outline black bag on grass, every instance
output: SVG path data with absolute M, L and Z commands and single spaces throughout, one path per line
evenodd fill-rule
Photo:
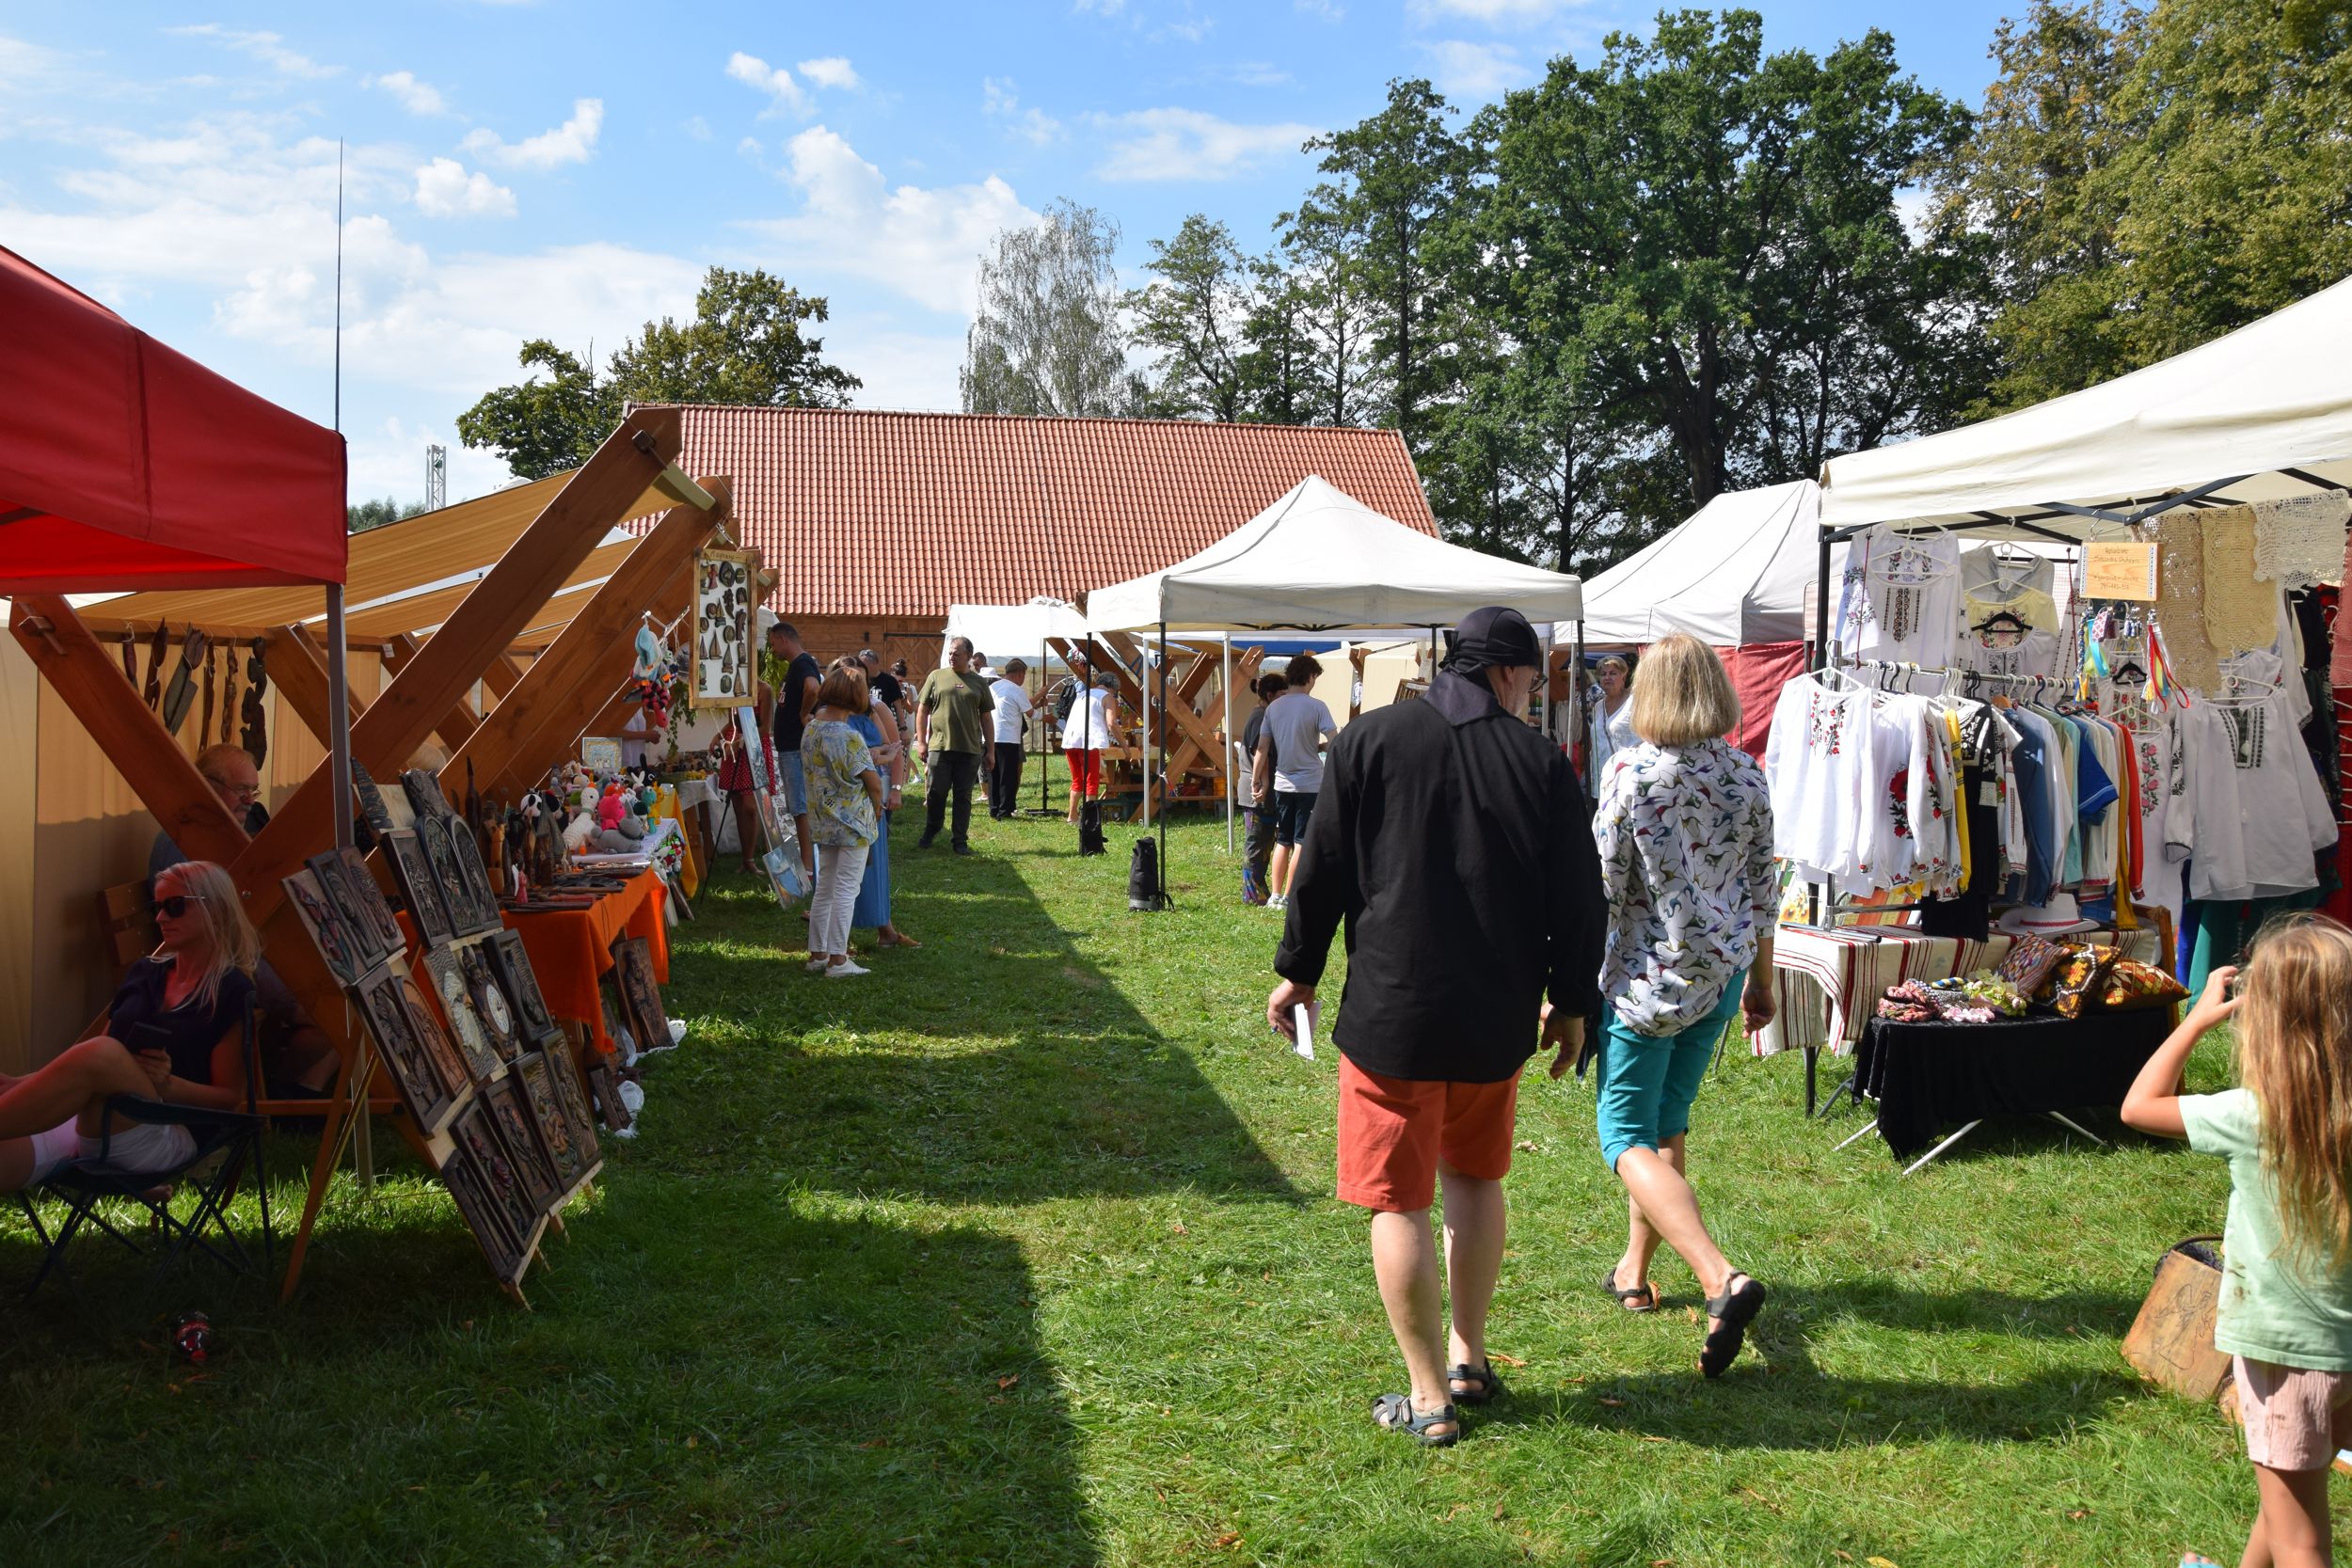
M 1105 854 L 1107 849 L 1102 823 L 1102 809 L 1099 801 L 1088 800 L 1081 802 L 1079 816 L 1079 852 L 1081 856 Z
M 1136 842 L 1132 852 L 1128 894 L 1131 911 L 1152 911 L 1165 908 L 1168 901 L 1160 879 L 1160 870 L 1156 841 L 1147 837 Z

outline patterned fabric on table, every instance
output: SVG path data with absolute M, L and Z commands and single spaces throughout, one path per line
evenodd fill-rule
M 2119 959 L 2109 967 L 2093 1005 L 2103 1010 L 2122 1010 L 2169 1006 L 2186 998 L 2188 990 L 2169 973 L 2153 966 L 2129 959 Z
M 2079 1017 L 2089 998 L 2095 992 L 2108 971 L 2121 956 L 2112 946 L 2092 944 L 2071 947 L 2036 997 L 2049 1004 L 2060 1018 L 2073 1019 Z
M 1997 931 L 1983 942 L 1921 936 L 1915 931 L 1882 927 L 1866 929 L 1782 925 L 1775 939 L 1775 991 L 1778 1006 L 1774 1023 L 1751 1035 L 1751 1051 L 1760 1057 L 1793 1049 L 1825 1050 L 1839 1056 L 1852 1053 L 1880 996 L 1908 979 L 1941 979 L 1998 966 L 2010 950 L 2011 938 Z M 2169 961 L 2153 927 L 2124 932 L 2082 932 L 2075 940 L 2111 944 L 2125 957 L 2163 969 Z
M 2008 955 L 1996 968 L 2000 976 L 2029 994 L 2039 990 L 2066 956 L 2067 948 L 2040 935 L 2027 933 L 2015 938 Z
M 1662 748 L 1644 741 L 1615 752 L 1603 775 L 1593 826 L 1611 917 L 1599 982 L 1618 1022 L 1645 1037 L 1673 1036 L 1706 1020 L 1752 964 L 1763 935 L 1772 928 L 1779 896 L 1771 797 L 1763 771 L 1754 759 L 1717 737 L 1692 746 Z

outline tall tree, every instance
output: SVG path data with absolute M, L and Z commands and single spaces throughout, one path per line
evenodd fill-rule
M 1509 331 L 1523 347 L 1593 377 L 1594 396 L 1662 433 L 1679 465 L 1686 509 L 1733 485 L 1805 475 L 1829 454 L 1945 422 L 1980 364 L 1968 314 L 1947 304 L 1970 279 L 1969 261 L 1914 245 L 1894 200 L 1916 166 L 1964 134 L 1965 113 L 1897 71 L 1890 39 L 1876 30 L 1821 58 L 1793 51 L 1765 58 L 1756 12 L 1667 13 L 1650 40 L 1613 33 L 1597 68 L 1556 59 L 1544 81 L 1483 115 L 1472 135 L 1489 150 L 1494 179 L 1479 190 L 1478 237 L 1495 289 L 1510 300 Z
M 1121 299 L 1113 256 L 1120 239 L 1119 226 L 1094 209 L 1065 199 L 1048 210 L 1041 225 L 1001 230 L 980 266 L 977 309 L 967 334 L 967 355 L 960 375 L 962 407 L 968 413 L 1068 416 L 1117 416 L 1132 410 L 1138 388 L 1126 363 L 1127 338 L 1119 315 Z
M 1988 88 L 1968 137 L 1934 161 L 1931 224 L 1947 247 L 1979 246 L 1987 263 L 1997 304 L 1988 326 L 2002 364 L 1979 414 L 2022 406 L 2129 370 L 2133 355 L 2115 327 L 2125 279 L 2117 263 L 2121 193 L 2108 171 L 2137 134 L 2117 106 L 2118 91 L 2133 66 L 2137 41 L 2110 0 L 2032 0 L 2022 19 L 1999 23 L 1990 52 L 2000 73 Z
M 1436 293 L 1441 275 L 1431 254 L 1431 240 L 1473 171 L 1468 150 L 1446 123 L 1452 109 L 1427 80 L 1391 80 L 1385 108 L 1354 127 L 1308 141 L 1306 150 L 1323 153 L 1320 169 L 1335 179 L 1316 193 L 1331 202 L 1327 221 L 1362 235 L 1359 272 L 1363 297 L 1373 309 L 1371 351 L 1383 366 L 1391 420 L 1411 444 L 1423 434 L 1425 409 L 1444 382 L 1443 343 L 1431 341 L 1431 319 L 1440 308 Z
M 1311 297 L 1306 286 L 1284 266 L 1278 252 L 1249 261 L 1254 294 L 1242 330 L 1246 347 L 1238 365 L 1243 395 L 1244 418 L 1257 422 L 1294 424 L 1311 423 L 1316 411 L 1315 346 L 1310 327 Z
M 1286 273 L 1295 282 L 1300 310 L 1298 324 L 1311 352 L 1305 373 L 1310 401 L 1309 421 L 1348 427 L 1374 421 L 1381 405 L 1379 373 L 1371 356 L 1374 319 L 1368 295 L 1366 213 L 1354 197 L 1354 182 L 1345 178 L 1318 184 L 1296 211 L 1278 218 L 1278 240 Z
M 1251 306 L 1249 270 L 1227 226 L 1199 214 L 1186 216 L 1173 239 L 1152 241 L 1147 269 L 1155 280 L 1126 296 L 1137 344 L 1158 352 L 1153 400 L 1162 412 L 1232 423 L 1242 417 L 1245 392 L 1240 360 L 1245 354 Z
M 518 356 L 521 365 L 545 373 L 490 391 L 457 419 L 458 435 L 467 447 L 498 449 L 516 476 L 534 480 L 583 463 L 614 426 L 628 403 L 709 403 L 761 406 L 842 406 L 862 382 L 821 357 L 823 341 L 803 332 L 804 324 L 827 319 L 827 301 L 801 293 L 760 269 L 745 273 L 712 267 L 697 293 L 695 316 L 684 325 L 667 317 L 650 324 L 609 357 L 607 374 L 599 381 L 592 366 L 544 339 L 527 341 Z

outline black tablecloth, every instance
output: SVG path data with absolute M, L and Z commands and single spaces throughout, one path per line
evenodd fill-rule
M 1990 1115 L 2118 1107 L 2140 1068 L 2171 1030 L 2170 1009 L 2159 1007 L 2101 1014 L 2072 1021 L 2043 1015 L 1982 1023 L 1898 1023 L 1876 1018 L 1867 1022 L 1856 1054 L 1855 1080 L 1860 1093 L 1876 1099 L 1879 1129 L 1892 1153 L 1906 1159 L 1933 1145 L 1942 1132 Z

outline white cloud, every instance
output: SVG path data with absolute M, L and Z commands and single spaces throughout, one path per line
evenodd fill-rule
M 477 451 L 463 447 L 453 429 L 431 421 L 410 421 L 394 413 L 369 426 L 355 427 L 347 433 L 348 494 L 356 500 L 391 497 L 402 504 L 422 500 L 425 483 L 425 448 L 436 443 L 446 449 L 448 499 L 452 502 L 485 495 L 504 486 L 514 477 L 495 451 Z
M 274 32 L 232 30 L 215 23 L 169 27 L 164 30 L 172 36 L 204 38 L 260 60 L 282 74 L 308 79 L 319 79 L 338 74 L 341 67 L 320 64 L 284 45 L 281 36 Z
M 1346 13 L 1343 6 L 1335 0 L 1295 0 L 1295 9 L 1312 15 L 1327 22 L 1336 23 L 1343 19 Z
M 1534 72 L 1525 65 L 1517 47 L 1505 44 L 1448 40 L 1421 45 L 1423 52 L 1432 57 L 1434 84 L 1445 94 L 1477 100 L 1492 99 L 1533 79 Z
M 1096 125 L 1128 134 L 1112 144 L 1095 172 L 1103 179 L 1117 181 L 1219 180 L 1284 155 L 1296 153 L 1305 140 L 1318 134 L 1314 127 L 1295 123 L 1243 126 L 1199 110 L 1158 108 L 1094 118 Z
M 1039 222 L 1039 215 L 1022 204 L 1009 185 L 993 176 L 979 183 L 930 188 L 887 185 L 881 171 L 836 134 L 820 125 L 798 134 L 787 146 L 787 165 L 782 176 L 802 195 L 802 211 L 792 217 L 751 223 L 745 227 L 775 243 L 782 253 L 775 258 L 793 277 L 819 273 L 869 280 L 938 312 L 968 312 L 974 307 L 978 256 L 1000 230 Z
M 1013 79 L 990 77 L 983 80 L 983 114 L 1005 122 L 1009 134 L 1041 147 L 1061 140 L 1065 134 L 1062 123 L 1035 107 L 1022 108 Z
M 739 140 L 736 150 L 739 155 L 755 159 L 761 156 L 764 148 L 758 139 L 747 135 Z
M 422 117 L 436 117 L 448 113 L 448 105 L 441 93 L 408 71 L 402 71 L 370 77 L 361 85 L 385 90 L 395 98 L 409 113 Z
M 0 189 L 0 231 L 10 245 L 99 296 L 121 303 L 166 293 L 205 300 L 217 337 L 207 359 L 247 344 L 261 353 L 255 385 L 302 379 L 301 367 L 324 367 L 333 358 L 336 144 L 321 138 L 282 139 L 273 119 L 233 114 L 193 122 L 162 136 L 94 132 L 69 145 L 87 150 L 90 163 L 57 173 L 55 186 L 76 204 L 72 211 L 29 209 Z M 520 373 L 515 355 L 525 339 L 544 336 L 583 352 L 588 340 L 613 344 L 661 314 L 690 315 L 704 268 L 699 261 L 612 245 L 560 246 L 510 255 L 461 254 L 443 259 L 402 234 L 388 215 L 418 190 L 414 155 L 392 146 L 353 145 L 349 153 L 350 218 L 344 227 L 344 370 L 348 386 L 404 388 L 460 406 Z
M 768 95 L 771 101 L 770 107 L 762 112 L 763 119 L 788 112 L 803 119 L 814 114 L 814 106 L 788 70 L 781 66 L 771 67 L 758 57 L 738 51 L 730 55 L 725 71 L 729 78 Z
M 1292 72 L 1263 61 L 1241 61 L 1209 71 L 1206 74 L 1211 78 L 1244 87 L 1270 87 L 1285 85 L 1293 80 Z
M 467 135 L 462 145 L 478 155 L 506 166 L 544 171 L 567 164 L 587 162 L 593 156 L 605 114 L 601 99 L 584 98 L 575 100 L 572 117 L 557 128 L 511 146 L 487 130 L 479 130 Z
M 800 73 L 818 87 L 850 91 L 862 86 L 861 80 L 848 58 L 839 56 L 829 56 L 800 61 L 797 66 Z
M 21 83 L 56 72 L 64 67 L 67 58 L 59 52 L 0 34 L 0 83 Z
M 698 141 L 708 141 L 712 139 L 712 130 L 703 116 L 695 115 L 683 123 L 683 128 L 690 136 Z
M 513 191 L 496 183 L 481 170 L 469 173 L 458 161 L 438 156 L 416 171 L 416 203 L 421 213 L 437 217 L 483 216 L 512 217 L 516 211 Z
M 1407 8 L 1417 20 L 1427 22 L 1441 17 L 1459 17 L 1496 26 L 1525 26 L 1544 22 L 1560 13 L 1582 4 L 1585 0 L 1411 0 Z

